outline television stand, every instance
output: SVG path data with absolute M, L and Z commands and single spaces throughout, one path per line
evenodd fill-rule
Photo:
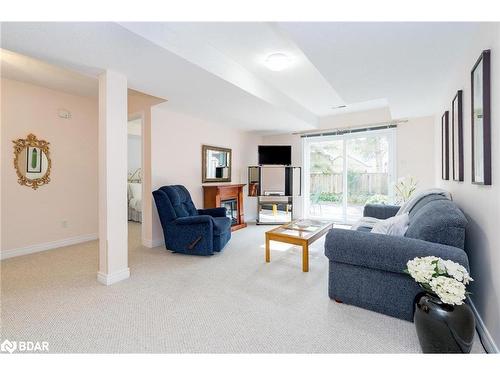
M 259 225 L 265 224 L 280 225 L 292 221 L 293 217 L 293 196 L 259 196 L 257 199 L 257 203 L 258 217 L 256 223 Z
M 257 197 L 257 218 L 256 223 L 260 225 L 264 224 L 275 225 L 279 225 L 291 222 L 293 219 L 293 197 L 301 196 L 301 168 L 290 166 L 252 166 L 248 167 L 249 196 Z

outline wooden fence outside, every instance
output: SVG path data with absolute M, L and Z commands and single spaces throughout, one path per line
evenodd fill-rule
M 355 173 L 348 176 L 349 182 L 348 180 L 350 194 L 388 194 L 388 177 L 387 173 Z M 310 176 L 310 192 L 313 193 L 317 192 L 338 194 L 343 192 L 343 175 L 340 173 L 327 174 L 319 173 L 312 173 Z

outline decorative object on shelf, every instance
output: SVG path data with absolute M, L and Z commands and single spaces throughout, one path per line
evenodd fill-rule
M 466 269 L 461 265 L 450 260 L 446 260 L 433 256 L 417 257 L 407 262 L 406 272 L 421 286 L 424 291 L 416 296 L 415 303 L 414 322 L 421 347 L 424 353 L 469 353 L 472 347 L 475 329 L 475 319 L 470 307 L 463 302 L 468 294 L 466 287 L 472 279 Z
M 442 180 L 449 180 L 449 111 L 445 111 L 441 118 L 441 124 L 442 146 Z
M 406 203 L 411 197 L 416 190 L 418 182 L 413 176 L 407 176 L 399 179 L 394 187 L 396 198 L 396 203 L 401 204 Z M 373 202 L 366 202 L 369 203 L 375 203 Z M 374 202 L 377 203 L 379 202 Z
M 293 218 L 293 197 L 301 196 L 302 187 L 301 174 L 301 167 L 270 165 L 263 166 L 248 166 L 248 183 L 249 187 L 248 196 L 257 197 L 257 210 L 258 216 L 256 222 L 258 224 L 282 224 L 289 223 Z
M 231 173 L 232 153 L 231 149 L 213 146 L 203 145 L 202 148 L 202 183 L 219 182 L 231 182 Z
M 452 178 L 456 181 L 464 181 L 464 162 L 463 139 L 463 113 L 462 96 L 463 98 L 462 90 L 458 90 L 457 94 L 452 101 L 452 118 L 451 122 L 452 152 Z
M 260 190 L 260 178 L 261 180 L 260 173 L 260 167 L 249 167 L 248 170 L 248 186 L 249 184 L 248 192 L 248 196 L 252 197 L 256 197 L 259 196 Z
M 18 178 L 18 183 L 22 185 L 32 187 L 35 191 L 39 186 L 50 183 L 50 175 L 52 163 L 51 161 L 49 149 L 49 142 L 38 139 L 34 134 L 30 134 L 24 139 L 18 139 L 13 141 L 14 145 L 14 158 L 13 162 Z
M 243 190 L 244 184 L 228 184 L 226 185 L 217 185 L 203 186 L 204 194 L 204 208 L 207 209 L 222 207 L 226 208 L 226 216 L 231 219 L 231 230 L 234 231 L 246 227 L 247 225 L 244 220 Z
M 491 106 L 490 83 L 490 50 L 484 50 L 474 66 L 471 73 L 471 126 L 472 152 L 472 184 L 491 185 Z

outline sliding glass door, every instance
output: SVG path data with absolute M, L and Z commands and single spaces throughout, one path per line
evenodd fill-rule
M 336 135 L 307 137 L 303 138 L 303 156 L 305 183 L 304 206 L 305 210 L 304 214 L 308 217 L 329 219 L 341 223 L 352 223 L 362 217 L 363 208 L 366 203 L 384 203 L 392 202 L 394 181 L 394 128 L 381 130 L 358 132 Z

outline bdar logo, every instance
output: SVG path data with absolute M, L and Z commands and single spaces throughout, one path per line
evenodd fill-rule
M 16 342 L 12 342 L 8 340 L 3 340 L 5 341 L 1 344 L 0 345 L 0 349 L 2 352 L 6 352 L 13 353 L 17 348 L 17 344 Z

